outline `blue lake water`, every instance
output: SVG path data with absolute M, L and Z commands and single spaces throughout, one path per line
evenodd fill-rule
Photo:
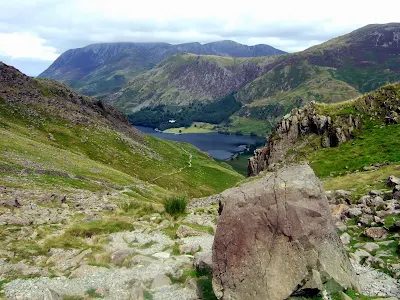
M 138 129 L 147 134 L 160 138 L 176 141 L 190 143 L 201 150 L 209 153 L 213 158 L 225 160 L 233 156 L 235 153 L 242 152 L 247 146 L 258 143 L 263 142 L 263 139 L 259 137 L 231 135 L 227 135 L 218 133 L 198 133 L 178 134 L 157 132 L 152 128 L 140 126 L 134 126 Z

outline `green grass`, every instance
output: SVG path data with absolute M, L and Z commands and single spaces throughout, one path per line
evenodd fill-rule
M 151 203 L 148 203 L 141 201 L 131 199 L 126 201 L 119 203 L 119 208 L 127 215 L 140 217 L 146 215 L 148 215 L 155 212 L 155 211 Z
M 244 135 L 256 135 L 262 137 L 266 137 L 271 131 L 273 127 L 271 123 L 266 120 L 268 119 L 260 120 L 245 117 L 241 117 L 236 115 L 230 117 L 229 122 L 225 122 L 217 126 L 217 130 L 224 131 L 232 133 L 240 132 Z
M 395 163 L 391 165 L 385 166 L 377 170 L 365 172 L 356 172 L 349 174 L 345 174 L 340 176 L 330 177 L 323 180 L 323 185 L 326 190 L 335 190 L 340 189 L 353 191 L 352 193 L 352 197 L 355 201 L 362 195 L 368 194 L 369 191 L 375 189 L 380 189 L 384 190 L 389 188 L 386 187 L 386 181 L 389 176 L 392 175 L 399 177 L 400 175 L 400 167 L 399 169 Z
M 196 276 L 198 279 L 198 288 L 201 294 L 203 300 L 217 300 L 212 287 L 212 274 L 206 271 L 196 271 Z
M 150 291 L 146 290 L 143 292 L 144 299 L 147 300 L 153 300 L 153 296 Z
M 147 136 L 142 139 L 134 139 L 109 128 L 105 126 L 91 126 L 71 125 L 64 121 L 48 117 L 32 116 L 24 112 L 26 108 L 0 100 L 0 112 L 1 122 L 6 126 L 0 126 L 0 165 L 18 168 L 37 168 L 49 170 L 58 170 L 87 180 L 38 175 L 28 177 L 30 185 L 25 188 L 51 189 L 55 187 L 59 189 L 80 189 L 94 191 L 107 189 L 106 185 L 125 186 L 135 184 L 141 185 L 145 182 L 153 183 L 153 179 L 162 175 L 151 187 L 148 183 L 144 189 L 150 192 L 145 195 L 137 190 L 131 192 L 137 193 L 137 200 L 155 200 L 160 202 L 161 198 L 152 194 L 168 195 L 180 192 L 185 192 L 190 196 L 200 197 L 219 192 L 233 185 L 244 177 L 209 158 L 207 155 L 190 145 L 167 141 Z M 193 156 L 192 168 L 188 168 L 189 153 Z M 11 184 L 4 175 L 0 180 L 5 185 Z M 54 136 L 56 142 L 50 140 L 48 132 Z M 219 178 L 213 181 L 215 177 Z
M 238 155 L 237 157 L 226 161 L 225 162 L 231 166 L 235 171 L 244 176 L 247 176 L 248 168 L 248 159 L 253 156 L 251 155 Z
M 92 298 L 102 298 L 104 297 L 100 294 L 96 293 L 96 288 L 92 288 L 88 290 L 84 293 L 87 295 Z
M 181 196 L 179 197 L 168 198 L 163 201 L 163 204 L 166 212 L 172 216 L 176 216 L 183 215 L 186 211 L 186 207 L 188 203 L 187 197 Z
M 367 300 L 378 299 L 381 297 L 372 297 L 363 295 L 358 292 L 357 292 L 353 290 L 347 290 L 346 293 L 352 300 Z
M 84 298 L 80 296 L 70 296 L 66 295 L 68 296 L 62 296 L 62 300 L 83 300 Z
M 176 133 L 174 134 L 181 133 L 183 134 L 188 133 L 206 133 L 215 132 L 214 128 L 215 126 L 216 125 L 200 122 L 195 122 L 189 127 L 170 128 L 163 131 L 166 133 Z
M 400 125 L 382 125 L 369 123 L 360 135 L 351 141 L 344 143 L 338 147 L 319 149 L 310 155 L 311 166 L 319 177 L 324 178 L 330 176 L 331 173 L 335 175 L 342 175 L 347 171 L 353 172 L 357 170 L 361 170 L 364 166 L 368 166 L 374 163 L 393 162 L 400 162 L 400 153 L 398 150 L 400 147 L 400 139 L 398 138 L 400 134 Z
M 77 223 L 66 229 L 65 234 L 71 236 L 85 238 L 89 238 L 95 235 L 104 234 L 108 234 L 116 232 L 125 231 L 130 231 L 134 230 L 133 225 L 129 222 L 120 220 L 112 219 L 106 220 L 97 220 L 86 222 Z

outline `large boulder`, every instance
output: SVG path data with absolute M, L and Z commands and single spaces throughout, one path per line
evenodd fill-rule
M 316 295 L 323 290 L 336 291 L 349 288 L 358 289 L 357 279 L 346 253 L 333 224 L 327 200 L 319 181 L 312 170 L 308 165 L 297 165 L 283 168 L 267 175 L 260 179 L 223 192 L 221 202 L 221 212 L 213 246 L 213 286 L 216 296 L 220 299 L 250 299 L 281 300 L 293 295 Z

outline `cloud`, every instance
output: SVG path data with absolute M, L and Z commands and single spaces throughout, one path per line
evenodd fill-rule
M 125 41 L 138 42 L 159 42 L 180 43 L 197 41 L 203 43 L 225 39 L 229 39 L 250 45 L 264 43 L 289 52 L 298 51 L 371 23 L 385 23 L 398 20 L 397 0 L 387 0 L 384 5 L 355 0 L 338 0 L 334 2 L 327 2 L 312 0 L 291 0 L 281 1 L 255 0 L 244 2 L 239 5 L 231 0 L 204 0 L 200 1 L 174 0 L 150 0 L 142 1 L 120 0 L 14 0 L 12 1 L 0 1 L 0 36 L 1 40 L 0 55 L 21 66 L 22 71 L 29 72 L 42 64 L 32 62 L 51 62 L 59 54 L 69 49 L 85 46 L 92 43 Z M 34 76 L 39 73 L 29 73 Z
M 14 33 L 0 33 L 0 38 L 1 42 L 0 47 L 0 55 L 14 59 L 28 58 L 33 59 L 51 61 L 55 60 L 59 55 L 54 47 L 45 45 L 46 41 L 32 33 L 26 32 L 16 32 Z

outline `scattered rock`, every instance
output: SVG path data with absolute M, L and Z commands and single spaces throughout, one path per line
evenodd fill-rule
M 348 217 L 353 218 L 355 218 L 361 216 L 363 214 L 361 208 L 357 207 L 352 207 L 354 208 L 349 208 L 347 211 L 347 213 Z
M 209 252 L 199 252 L 194 255 L 194 265 L 196 269 L 203 271 L 212 271 L 212 253 L 211 251 Z
M 382 227 L 370 227 L 372 228 L 367 228 L 364 232 L 365 236 L 366 236 L 373 239 L 382 239 L 386 238 L 386 237 L 388 233 L 386 229 Z
M 340 238 L 342 242 L 342 243 L 346 245 L 350 243 L 351 239 L 351 236 L 347 233 L 346 232 L 344 233 L 340 236 Z
M 141 283 L 137 284 L 134 284 L 131 291 L 130 295 L 129 300 L 144 300 L 146 299 L 144 293 L 146 289 L 144 285 Z
M 135 250 L 133 249 L 122 249 L 124 250 L 119 250 L 113 253 L 112 254 L 110 258 L 111 262 L 112 263 L 117 265 L 123 263 L 126 258 L 131 255 L 135 253 Z
M 165 286 L 171 285 L 172 282 L 171 282 L 170 278 L 163 274 L 159 274 L 155 276 L 153 281 L 151 285 L 151 289 L 156 289 Z
M 312 170 L 308 165 L 297 165 L 280 169 L 258 180 L 252 181 L 222 193 L 221 210 L 213 247 L 213 286 L 216 297 L 224 299 L 258 299 L 281 300 L 301 292 L 302 288 L 321 290 L 321 282 L 324 289 L 333 290 L 351 288 L 357 289 L 358 283 L 355 274 L 332 222 L 327 200 L 319 181 Z
M 177 230 L 176 235 L 179 238 L 183 238 L 189 236 L 203 235 L 207 234 L 207 233 L 200 231 L 194 229 L 188 226 L 182 225 L 180 225 Z
M 360 262 L 361 259 L 370 257 L 370 253 L 369 253 L 362 249 L 359 249 L 357 250 L 353 253 L 350 254 L 350 258 L 351 256 L 356 262 Z
M 396 176 L 391 175 L 387 180 L 386 185 L 389 187 L 395 187 L 396 185 L 400 185 L 400 178 L 394 177 Z
M 383 194 L 383 192 L 379 190 L 371 190 L 369 193 L 369 195 L 374 196 L 378 196 Z
M 372 215 L 363 215 L 359 220 L 358 222 L 365 226 L 367 226 L 372 222 L 373 222 L 374 219 Z
M 152 256 L 156 258 L 164 259 L 168 259 L 169 258 L 171 254 L 167 252 L 159 252 L 152 255 Z
M 100 267 L 88 265 L 83 265 L 72 271 L 72 272 L 70 276 L 72 278 L 79 278 L 87 276 L 91 274 L 98 274 L 110 272 L 108 271 L 110 270 L 104 267 Z
M 53 290 L 51 289 L 46 289 L 44 292 L 43 300 L 63 300 L 61 296 Z
M 379 245 L 375 243 L 369 242 L 366 243 L 361 247 L 370 253 L 375 250 L 379 249 Z
M 49 139 L 54 142 L 56 142 L 56 140 L 52 134 L 50 133 L 48 133 Z

